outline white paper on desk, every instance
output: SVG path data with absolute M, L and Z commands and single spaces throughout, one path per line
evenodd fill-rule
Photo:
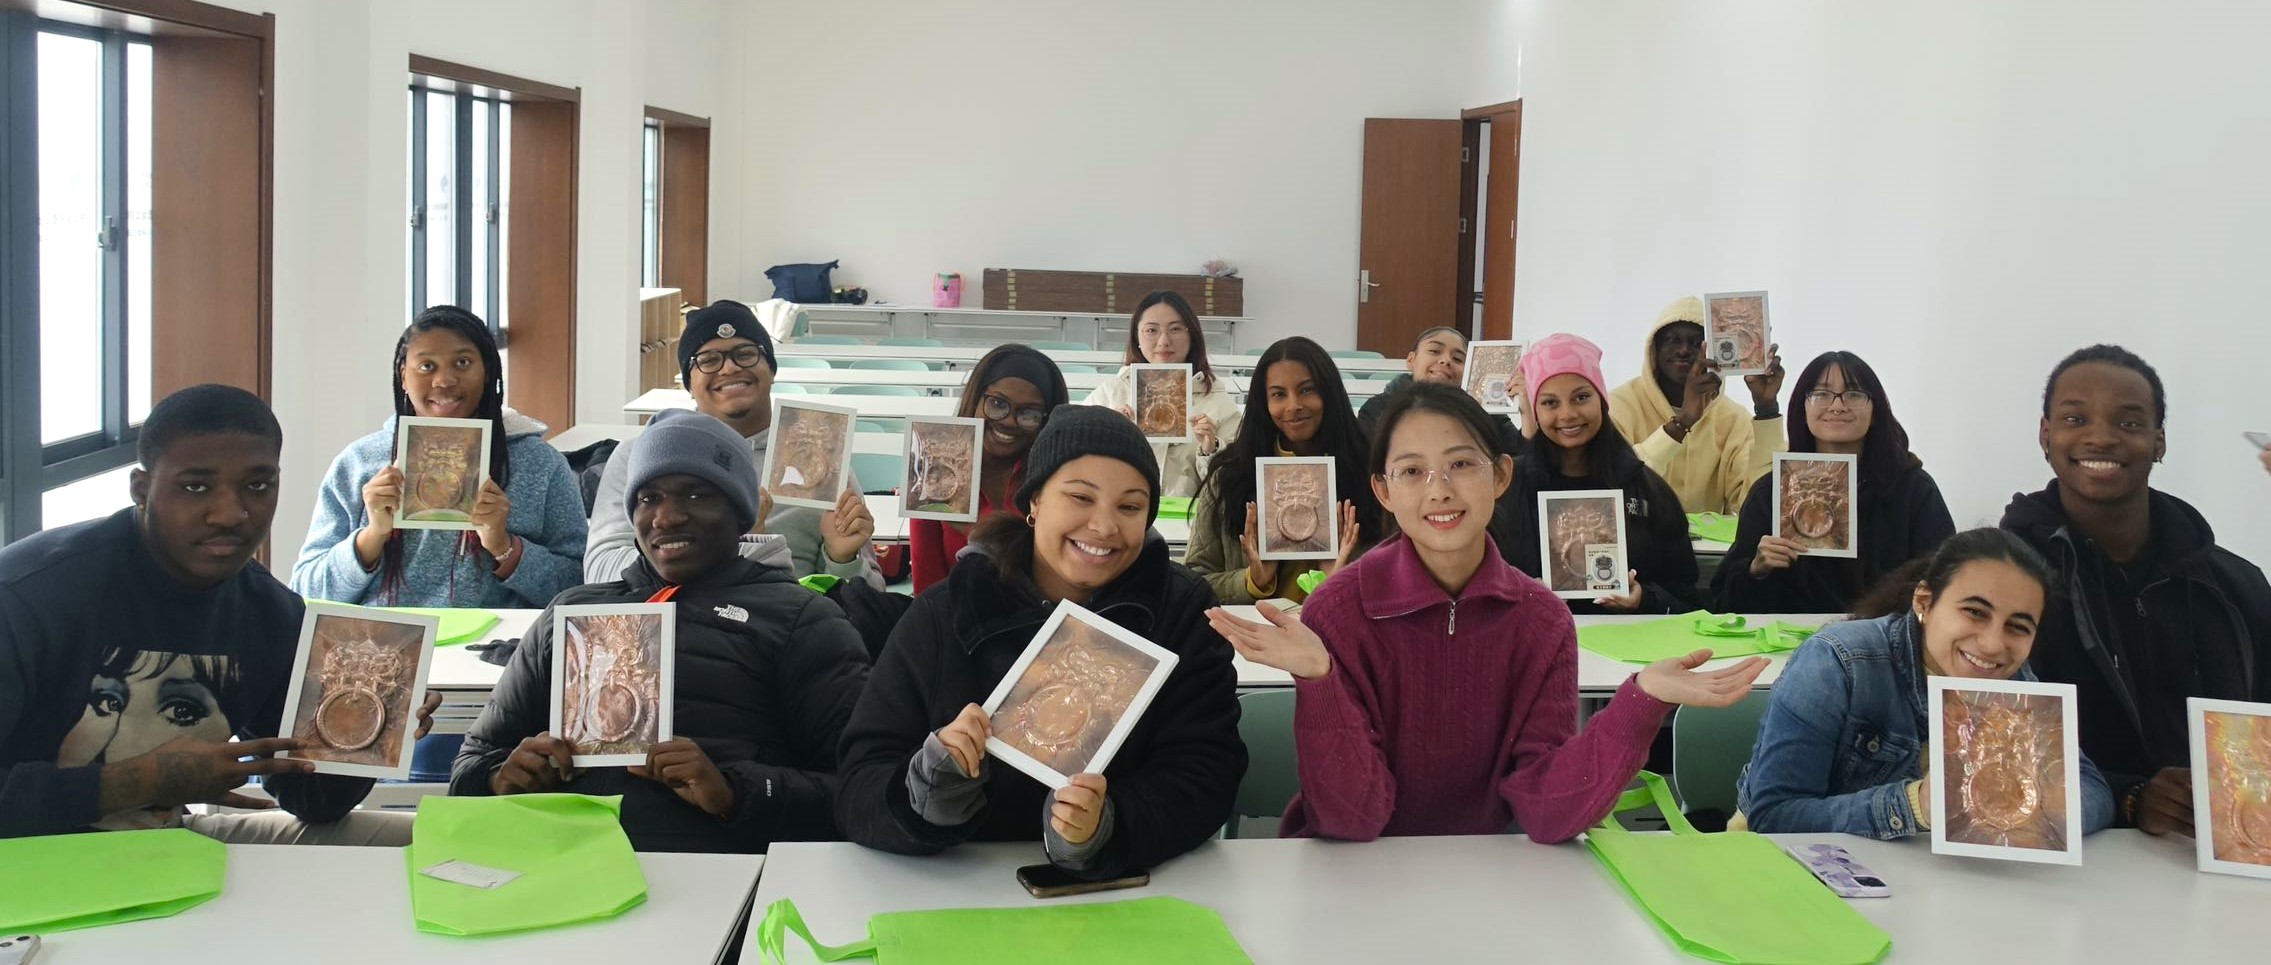
M 479 865 L 455 859 L 450 859 L 420 870 L 420 874 L 437 879 L 483 889 L 495 889 L 520 877 L 522 873 Z

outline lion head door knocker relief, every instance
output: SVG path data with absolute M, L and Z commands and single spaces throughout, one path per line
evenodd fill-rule
M 317 675 L 325 693 L 313 716 L 313 729 L 324 742 L 339 751 L 357 751 L 372 745 L 387 728 L 387 704 L 401 685 L 406 656 L 398 649 L 387 647 L 367 637 L 344 641 L 328 649 Z
M 2218 860 L 2271 866 L 2271 716 L 2218 712 L 2207 712 L 2202 717 L 2209 772 L 2212 828 L 2204 829 Z
M 958 427 L 949 427 L 952 431 L 926 432 L 921 437 L 922 444 L 916 448 L 914 474 L 917 504 L 945 504 L 960 509 L 966 501 L 969 488 L 969 472 L 974 456 L 969 435 Z
M 1271 525 L 1278 543 L 1295 546 L 1308 543 L 1327 531 L 1328 524 L 1321 475 L 1306 468 L 1281 470 L 1272 476 L 1270 486 Z
M 798 419 L 787 428 L 780 443 L 783 447 L 780 485 L 796 489 L 799 496 L 822 494 L 834 474 L 834 465 L 837 461 L 836 441 L 831 437 L 827 420 L 807 415 Z
M 2030 731 L 2026 713 L 1991 697 L 1975 705 L 1968 720 L 1958 729 L 1963 743 L 1979 750 L 1966 758 L 1961 783 L 1961 807 L 1983 827 L 2005 834 L 2019 831 L 2035 821 L 2042 807 L 2040 744 Z
M 1845 465 L 1837 462 L 1816 462 L 1794 461 L 1785 464 L 1785 518 L 1797 537 L 1821 546 L 1838 547 L 1844 544 L 1842 525 L 1845 521 L 1847 493 Z
M 1069 620 L 1058 629 L 1059 641 L 1043 651 L 1027 674 L 1036 678 L 1030 697 L 1014 704 L 1002 729 L 1028 748 L 1032 755 L 1066 773 L 1079 771 L 1096 751 L 1144 681 L 1146 669 L 1116 658 L 1099 631 Z
M 421 509 L 427 511 L 460 511 L 468 501 L 474 463 L 471 443 L 455 438 L 456 434 L 430 429 L 414 459 L 416 498 Z
M 1185 430 L 1183 411 L 1186 402 L 1183 382 L 1173 374 L 1162 374 L 1144 378 L 1139 401 L 1140 425 L 1146 436 L 1166 436 L 1182 434 Z
M 654 715 L 651 696 L 657 692 L 656 670 L 645 661 L 641 617 L 615 615 L 581 617 L 568 623 L 584 655 L 584 686 L 581 691 L 585 704 L 578 716 L 582 732 L 575 736 L 607 745 L 633 738 Z
M 1551 579 L 1556 590 L 1586 590 L 1593 551 L 1604 545 L 1613 548 L 1617 542 L 1617 521 L 1600 501 L 1570 501 L 1556 506 L 1553 529 L 1555 560 Z

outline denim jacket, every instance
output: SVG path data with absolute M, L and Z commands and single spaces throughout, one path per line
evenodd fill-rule
M 1843 622 L 1825 628 L 1793 653 L 1775 685 L 1750 761 L 1739 779 L 1738 804 L 1752 831 L 1766 833 L 1837 832 L 1892 840 L 1922 831 L 1905 795 L 1907 783 L 1922 778 L 1928 737 L 1927 692 L 1919 625 L 1911 610 L 1880 618 Z M 2095 765 L 2084 756 L 2081 765 L 2084 834 L 2093 833 L 2113 824 L 2114 806 L 2107 783 Z M 2031 671 L 2022 668 L 2016 679 L 2034 681 Z

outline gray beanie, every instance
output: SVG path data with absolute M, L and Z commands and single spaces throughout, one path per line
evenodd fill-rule
M 1159 465 L 1150 444 L 1133 422 L 1115 411 L 1103 407 L 1073 404 L 1056 407 L 1032 444 L 1024 462 L 1024 479 L 1013 498 L 1019 512 L 1030 512 L 1033 495 L 1066 463 L 1084 456 L 1093 455 L 1119 459 L 1140 471 L 1150 488 L 1148 524 L 1156 521 L 1160 506 L 1161 482 Z
M 744 533 L 755 524 L 760 491 L 751 443 L 715 417 L 695 411 L 672 409 L 657 413 L 641 435 L 629 445 L 625 509 L 628 516 L 635 511 L 639 489 L 659 477 L 682 474 L 693 476 L 717 487 L 735 507 Z

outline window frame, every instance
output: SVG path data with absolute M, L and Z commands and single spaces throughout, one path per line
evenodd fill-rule
M 497 90 L 452 83 L 443 78 L 414 74 L 407 87 L 411 119 L 409 127 L 409 315 L 441 303 L 465 307 L 479 315 L 495 334 L 500 333 L 503 296 L 503 131 L 509 123 L 510 100 Z M 437 298 L 429 285 L 428 258 L 432 241 L 428 216 L 430 103 L 433 93 L 450 98 L 452 107 L 452 289 L 447 298 Z M 477 135 L 485 142 L 483 173 L 489 196 L 476 210 L 473 194 L 474 140 Z M 482 260 L 485 292 L 476 304 L 473 271 L 476 256 Z M 488 103 L 487 122 L 481 132 L 474 131 L 474 103 Z M 476 224 L 480 235 L 476 247 Z

